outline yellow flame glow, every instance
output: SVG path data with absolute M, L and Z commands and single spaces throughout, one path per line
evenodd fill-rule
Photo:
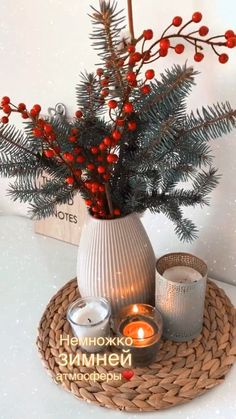
M 133 307 L 133 311 L 134 313 L 138 313 L 138 306 L 135 304 Z
M 143 337 L 144 339 L 144 332 L 143 328 L 139 328 L 137 332 L 138 338 L 142 339 Z

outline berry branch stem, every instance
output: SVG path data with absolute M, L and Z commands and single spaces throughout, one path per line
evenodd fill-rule
M 128 17 L 129 30 L 131 37 L 131 44 L 132 42 L 135 38 L 134 32 L 133 15 L 132 4 L 132 0 L 127 0 Z
M 111 198 L 110 187 L 108 182 L 106 182 L 105 185 L 105 192 L 108 206 L 109 210 L 111 216 L 113 217 L 113 207 Z

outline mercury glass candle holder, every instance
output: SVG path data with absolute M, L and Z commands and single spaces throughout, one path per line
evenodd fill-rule
M 163 319 L 163 336 L 169 340 L 178 341 L 188 341 L 198 336 L 201 332 L 203 324 L 206 284 L 208 270 L 205 262 L 193 255 L 186 253 L 171 253 L 165 255 L 158 260 L 156 264 L 156 286 L 155 297 L 156 307 L 162 315 Z

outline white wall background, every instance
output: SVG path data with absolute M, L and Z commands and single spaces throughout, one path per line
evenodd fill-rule
M 75 109 L 75 85 L 78 80 L 79 72 L 85 69 L 93 70 L 96 57 L 91 48 L 88 36 L 91 29 L 90 21 L 87 15 L 90 4 L 97 6 L 99 0 L 42 0 L 38 1 L 28 0 L 0 0 L 0 96 L 9 95 L 15 103 L 23 101 L 30 105 L 40 103 L 44 110 L 60 101 L 67 105 L 69 113 L 73 113 Z M 191 216 L 199 227 L 199 237 L 192 245 L 183 244 L 175 237 L 171 223 L 162 216 L 146 213 L 143 220 L 152 242 L 157 256 L 172 251 L 186 251 L 195 253 L 207 261 L 212 275 L 218 279 L 236 284 L 236 130 L 232 135 L 214 142 L 212 146 L 216 164 L 223 175 L 220 185 L 212 195 L 211 206 L 204 209 L 189 210 L 186 215 Z M 182 15 L 184 19 L 188 20 L 193 11 L 201 10 L 205 16 L 204 23 L 211 26 L 213 34 L 224 33 L 224 29 L 236 29 L 236 0 L 183 0 L 176 2 L 172 0 L 133 0 L 136 34 L 149 27 L 158 35 L 174 15 Z M 220 65 L 210 50 L 205 62 L 196 65 L 201 73 L 198 77 L 196 86 L 189 103 L 191 109 L 218 101 L 229 100 L 234 108 L 236 104 L 236 50 L 231 52 L 231 61 L 226 65 Z M 11 202 L 4 194 L 8 183 L 6 179 L 0 179 L 0 214 L 9 213 L 26 214 L 25 206 Z M 159 60 L 154 67 L 157 73 L 175 62 L 183 63 L 188 55 L 179 57 L 172 53 L 167 59 Z M 193 52 L 190 48 L 188 62 L 195 65 L 192 57 Z M 125 8 L 126 0 L 117 0 L 120 6 Z

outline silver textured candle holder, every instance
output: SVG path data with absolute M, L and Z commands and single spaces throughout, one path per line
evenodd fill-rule
M 208 270 L 206 263 L 197 257 L 187 253 L 170 253 L 162 257 L 157 261 L 156 268 L 156 290 L 155 295 L 156 307 L 162 315 L 163 319 L 163 336 L 169 340 L 178 341 L 188 341 L 196 337 L 201 333 L 203 322 L 205 296 L 207 275 Z M 180 267 L 188 267 L 195 270 L 192 280 L 180 280 L 180 276 L 178 270 L 181 271 Z M 172 280 L 166 278 L 162 275 L 166 270 L 171 268 Z M 176 269 L 176 279 L 173 277 Z

